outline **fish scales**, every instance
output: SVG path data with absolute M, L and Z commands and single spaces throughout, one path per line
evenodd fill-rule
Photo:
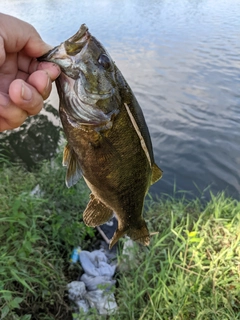
M 114 211 L 118 220 L 118 227 L 110 243 L 110 248 L 125 234 L 144 245 L 149 245 L 150 235 L 145 221 L 142 215 L 144 200 L 150 185 L 162 177 L 162 170 L 155 165 L 150 135 L 142 111 L 129 86 L 105 49 L 88 31 L 86 26 L 82 25 L 77 33 L 72 37 L 40 58 L 40 60 L 56 62 L 61 67 L 62 73 L 56 81 L 60 102 L 59 113 L 68 143 L 64 151 L 63 164 L 67 166 L 66 183 L 68 187 L 76 183 L 82 175 L 91 191 L 90 200 L 83 214 L 83 219 L 86 224 L 93 227 L 103 224 L 111 218 Z

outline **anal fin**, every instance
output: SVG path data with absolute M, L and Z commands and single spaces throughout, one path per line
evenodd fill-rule
M 95 198 L 93 194 L 90 195 L 91 198 L 83 214 L 83 220 L 86 225 L 91 227 L 95 227 L 103 224 L 109 220 L 113 215 L 113 211 L 96 198 Z
M 153 184 L 159 180 L 160 179 L 161 179 L 163 171 L 154 163 L 152 166 L 152 175 L 151 184 Z

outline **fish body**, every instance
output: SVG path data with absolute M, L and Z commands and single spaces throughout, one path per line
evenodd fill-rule
M 67 166 L 66 183 L 68 187 L 72 187 L 82 175 L 91 191 L 90 200 L 83 214 L 83 219 L 86 224 L 93 227 L 103 224 L 111 218 L 114 211 L 118 220 L 118 227 L 110 243 L 110 248 L 125 234 L 145 245 L 149 245 L 150 235 L 145 221 L 142 216 L 144 200 L 150 185 L 162 177 L 162 171 L 155 165 L 150 135 L 142 111 L 138 103 L 126 81 L 108 53 L 96 38 L 91 35 L 86 26 L 82 25 L 76 34 L 40 58 L 42 60 L 55 62 L 61 67 L 62 73 L 56 81 L 60 102 L 59 112 L 63 127 L 68 143 L 64 150 L 63 165 Z

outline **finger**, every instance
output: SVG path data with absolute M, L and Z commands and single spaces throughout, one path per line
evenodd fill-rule
M 17 63 L 18 69 L 28 74 L 32 73 L 36 71 L 39 63 L 36 58 L 33 58 L 27 55 L 26 54 L 25 52 L 21 51 L 18 54 Z
M 57 65 L 51 62 L 39 62 L 38 65 L 37 69 L 39 70 L 43 70 L 47 72 L 51 80 L 52 81 L 53 81 L 60 75 L 61 71 L 60 67 Z
M 8 89 L 11 82 L 15 79 L 17 72 L 16 55 L 12 54 L 7 54 L 5 57 L 5 58 L 4 62 L 2 66 L 0 66 L 0 92 L 4 92 L 8 93 Z M 0 54 L 1 56 L 1 52 Z
M 13 104 L 8 95 L 4 94 L 5 93 L 0 93 L 0 132 L 7 130 L 13 129 L 19 127 L 26 119 L 28 115 L 27 112 L 19 108 Z
M 34 87 L 20 79 L 16 79 L 10 84 L 9 91 L 9 96 L 13 103 L 14 104 L 21 109 L 27 112 L 28 115 L 34 115 L 40 112 L 43 106 L 43 99 L 40 93 Z
M 24 48 L 25 53 L 32 57 L 37 57 L 42 55 L 52 48 L 52 47 L 47 44 L 43 41 L 38 33 L 34 27 L 26 22 L 16 18 L 9 15 L 4 14 L 0 13 L 0 27 L 1 35 L 5 41 L 5 47 L 6 51 L 11 52 L 19 52 Z
M 61 71 L 60 67 L 57 65 L 51 62 L 39 62 L 34 58 L 30 58 L 20 53 L 18 55 L 18 70 L 16 76 L 16 78 L 26 80 L 30 73 L 31 74 L 38 70 L 45 71 L 49 76 L 51 80 L 52 81 L 53 81 L 60 75 Z M 5 74 L 9 73 L 9 71 L 14 65 L 14 61 L 13 61 L 9 59 L 8 63 L 5 63 L 6 67 L 5 68 Z
M 34 87 L 41 95 L 44 100 L 47 99 L 50 94 L 52 87 L 51 79 L 50 78 L 47 72 L 43 71 L 44 70 L 40 70 L 35 72 L 30 75 L 27 81 L 27 83 Z

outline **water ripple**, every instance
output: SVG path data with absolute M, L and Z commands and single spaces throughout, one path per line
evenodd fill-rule
M 163 179 L 150 189 L 155 193 L 165 192 L 171 194 L 175 181 L 178 188 L 198 194 L 195 184 L 202 190 L 210 184 L 213 192 L 227 189 L 230 195 L 239 197 L 240 187 L 240 93 L 240 43 L 239 39 L 240 21 L 240 0 L 180 0 L 176 1 L 160 0 L 105 0 L 101 1 L 45 0 L 40 2 L 36 0 L 6 0 L 2 11 L 26 20 L 34 25 L 45 40 L 53 45 L 57 44 L 73 34 L 84 21 L 96 37 L 105 45 L 132 88 L 143 109 L 152 137 L 156 161 L 164 171 Z

